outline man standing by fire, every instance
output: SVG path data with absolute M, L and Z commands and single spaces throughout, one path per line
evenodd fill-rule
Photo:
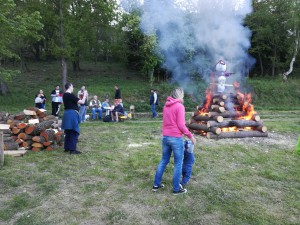
M 174 156 L 174 162 L 173 185 L 173 194 L 176 195 L 186 193 L 188 189 L 180 188 L 180 181 L 182 173 L 182 168 L 184 153 L 184 146 L 183 135 L 187 136 L 195 145 L 196 141 L 191 132 L 187 129 L 185 119 L 185 108 L 183 104 L 184 93 L 181 88 L 176 88 L 171 92 L 171 96 L 168 97 L 163 109 L 163 120 L 162 135 L 163 133 L 162 142 L 162 158 L 157 167 L 157 168 L 152 189 L 153 192 L 156 192 L 159 188 L 163 188 L 165 184 L 162 184 L 162 177 L 166 167 L 169 163 L 172 152 Z

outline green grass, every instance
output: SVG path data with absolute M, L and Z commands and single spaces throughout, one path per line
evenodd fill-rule
M 13 224 L 25 225 L 88 224 L 213 224 L 300 224 L 300 157 L 295 152 L 295 147 L 300 130 L 300 122 L 299 111 L 281 111 L 267 110 L 274 103 L 268 100 L 270 96 L 266 94 L 266 106 L 258 105 L 258 112 L 268 129 L 270 138 L 255 138 L 210 140 L 198 135 L 195 150 L 196 161 L 191 181 L 188 187 L 188 193 L 182 196 L 172 196 L 173 158 L 168 166 L 162 179 L 166 187 L 153 194 L 151 190 L 156 167 L 161 157 L 161 119 L 154 120 L 139 118 L 121 123 L 88 122 L 81 125 L 80 141 L 77 148 L 85 153 L 79 156 L 66 154 L 61 148 L 54 151 L 29 152 L 23 157 L 6 157 L 4 167 L 0 169 L 0 225 Z M 78 87 L 86 85 L 90 94 L 113 97 L 114 92 L 113 87 L 116 82 L 121 86 L 126 105 L 135 104 L 138 112 L 151 110 L 148 105 L 149 91 L 150 87 L 139 74 L 125 70 L 122 65 L 100 64 L 96 65 L 83 65 L 84 71 L 77 75 L 70 74 L 70 80 Z M 61 82 L 56 63 L 51 63 L 43 66 L 31 65 L 33 71 L 29 74 L 25 74 L 10 84 L 11 94 L 6 97 L 0 97 L 1 111 L 18 112 L 32 104 L 34 93 L 41 88 L 49 94 L 54 85 Z M 160 92 L 161 103 L 171 89 L 172 85 L 161 83 L 154 85 Z M 185 104 L 189 105 L 188 111 L 193 111 L 195 104 L 191 98 L 187 97 Z M 299 102 L 286 104 L 287 109 L 299 106 Z M 258 82 L 257 86 L 262 90 L 266 87 Z M 298 96 L 293 94 L 292 101 L 296 101 Z M 203 85 L 199 84 L 199 90 L 204 90 Z M 280 97 L 277 102 L 285 104 Z M 287 87 L 295 85 L 288 82 Z M 51 74 L 51 78 L 44 76 Z M 185 116 L 189 120 L 189 113 Z
M 77 156 L 71 156 L 60 149 L 50 152 L 29 152 L 23 157 L 8 159 L 5 165 L 0 171 L 0 193 L 2 197 L 0 201 L 0 224 L 97 224 L 101 223 L 106 224 L 298 224 L 300 208 L 300 170 L 299 166 L 300 158 L 295 153 L 293 142 L 297 143 L 295 132 L 277 128 L 276 133 L 287 139 L 285 143 L 277 142 L 275 137 L 260 139 L 209 140 L 203 137 L 197 136 L 196 159 L 192 178 L 186 196 L 172 196 L 172 170 L 173 159 L 167 168 L 163 178 L 166 187 L 155 194 L 151 192 L 154 173 L 161 156 L 160 130 L 162 125 L 160 120 L 137 119 L 120 123 L 110 123 L 96 122 L 82 124 L 79 148 L 84 154 Z M 299 122 L 299 117 L 295 117 L 293 122 Z M 267 112 L 261 112 L 269 119 Z

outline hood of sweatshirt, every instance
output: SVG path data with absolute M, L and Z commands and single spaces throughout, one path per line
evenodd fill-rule
M 181 100 L 179 99 L 175 99 L 169 96 L 167 99 L 166 103 L 165 104 L 166 107 L 169 107 L 175 104 L 180 103 L 181 103 Z

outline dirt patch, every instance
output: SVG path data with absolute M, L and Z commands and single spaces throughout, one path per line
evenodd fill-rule
M 271 148 L 272 146 L 276 145 L 283 149 L 290 149 L 295 147 L 297 142 L 298 136 L 297 134 L 284 134 L 273 132 L 269 132 L 267 137 L 255 137 L 241 138 L 213 139 L 209 139 L 205 137 L 197 135 L 196 134 L 196 138 L 200 147 L 210 145 L 208 146 L 225 145 L 233 145 L 240 144 L 245 146 L 248 148 L 253 148 L 251 147 L 260 148 L 266 150 Z

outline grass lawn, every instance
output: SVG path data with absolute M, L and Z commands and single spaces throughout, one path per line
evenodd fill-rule
M 206 224 L 263 224 L 300 224 L 300 156 L 294 152 L 300 130 L 299 86 L 296 82 L 281 83 L 278 87 L 278 80 L 253 80 L 256 99 L 254 104 L 269 131 L 269 138 L 253 138 L 212 140 L 196 135 L 197 143 L 195 150 L 196 161 L 187 194 L 180 196 L 172 196 L 172 183 L 173 163 L 172 159 L 163 177 L 165 188 L 153 194 L 151 190 L 156 167 L 161 157 L 161 117 L 155 120 L 139 118 L 121 123 L 88 122 L 81 125 L 80 141 L 77 146 L 84 153 L 80 155 L 71 155 L 64 153 L 62 148 L 53 151 L 29 152 L 23 157 L 14 158 L 6 156 L 4 168 L 0 168 L 0 225 L 12 224 L 17 225 L 79 225 L 120 224 L 124 225 L 147 224 Z M 122 91 L 125 108 L 134 103 L 137 112 L 146 112 L 150 114 L 150 108 L 148 104 L 150 86 L 141 74 L 125 70 L 123 65 L 101 63 L 96 65 L 90 64 L 81 67 L 85 70 L 77 74 L 69 74 L 69 80 L 75 84 L 75 93 L 82 85 L 86 86 L 91 96 L 97 94 L 101 100 L 106 96 L 113 98 L 115 84 L 119 84 Z M 45 64 L 30 64 L 31 71 L 13 79 L 9 84 L 10 92 L 9 96 L 0 96 L 0 111 L 16 113 L 34 104 L 34 95 L 40 89 L 49 94 L 56 84 L 60 83 L 59 63 L 53 62 Z M 205 84 L 200 82 L 194 87 L 199 96 L 186 95 L 185 104 L 188 112 L 194 111 L 197 104 L 201 103 L 205 90 Z M 161 105 L 157 111 L 161 112 L 161 107 L 173 85 L 156 82 L 154 88 L 158 89 Z M 265 110 L 272 108 L 288 110 L 284 111 Z M 46 108 L 50 109 L 50 96 Z M 187 112 L 186 119 L 191 116 Z
M 210 140 L 200 136 L 196 137 L 198 142 L 195 148 L 196 161 L 187 194 L 180 196 L 172 196 L 172 180 L 173 162 L 168 166 L 163 178 L 166 187 L 154 194 L 151 190 L 155 170 L 161 156 L 161 119 L 153 120 L 140 118 L 122 123 L 87 122 L 81 125 L 81 133 L 79 147 L 84 153 L 80 155 L 68 155 L 60 149 L 54 151 L 30 152 L 23 157 L 16 158 L 6 157 L 5 165 L 0 171 L 0 224 L 39 224 L 152 224 L 300 224 L 300 156 L 295 154 L 295 147 L 300 129 L 299 112 L 281 112 L 275 115 L 263 110 L 260 114 L 265 119 L 265 123 L 270 129 L 268 138 L 254 138 Z M 289 117 L 288 121 L 278 119 Z M 277 126 L 279 120 L 282 126 Z

